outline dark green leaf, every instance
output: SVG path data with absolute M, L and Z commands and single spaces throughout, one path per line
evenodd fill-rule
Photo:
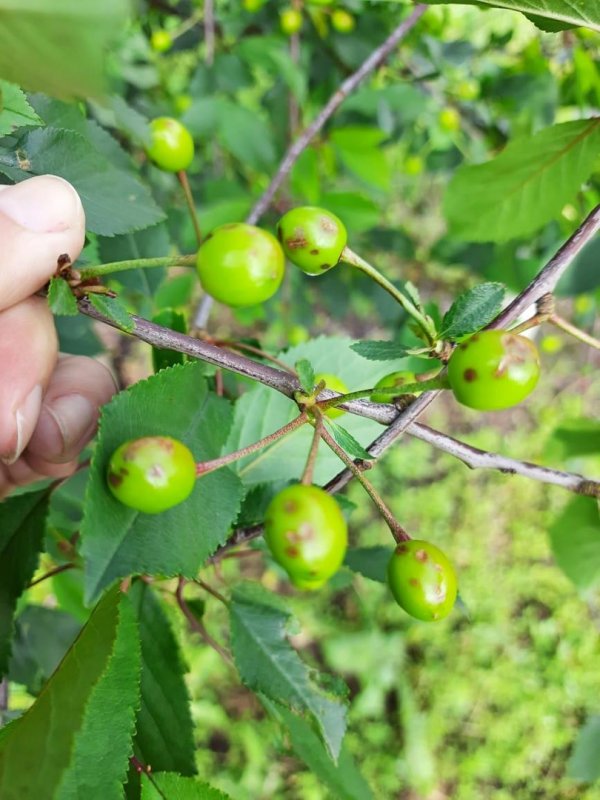
M 325 422 L 330 429 L 337 444 L 354 459 L 359 459 L 368 461 L 373 459 L 369 452 L 343 427 L 329 418 L 325 417 Z
M 142 800 L 231 800 L 230 796 L 195 778 L 186 777 L 173 773 L 166 772 L 155 774 L 153 770 L 152 774 L 142 774 Z
M 310 393 L 313 391 L 315 384 L 315 371 L 310 362 L 306 359 L 301 359 L 295 363 L 295 369 L 298 375 L 299 380 L 302 387 L 305 392 Z
M 296 711 L 307 715 L 316 727 L 332 758 L 337 761 L 345 731 L 346 706 L 341 697 L 323 689 L 287 640 L 286 633 L 291 617 L 283 602 L 256 584 L 245 583 L 237 586 L 234 590 L 230 607 L 231 643 L 235 662 L 242 680 L 249 688 Z
M 0 137 L 4 136 L 11 133 L 20 127 L 27 126 L 37 126 L 43 124 L 42 120 L 38 116 L 29 104 L 23 91 L 15 84 L 0 80 L 0 96 L 2 101 L 0 105 Z M 3 4 L 0 0 L 0 6 Z
M 48 289 L 48 302 L 52 313 L 58 316 L 74 316 L 78 314 L 77 302 L 73 293 L 66 280 L 56 277 L 52 277 Z
M 189 699 L 183 676 L 185 670 L 178 644 L 167 618 L 153 590 L 140 580 L 133 587 L 129 595 L 137 617 L 140 633 L 142 662 L 141 679 L 141 703 L 136 722 L 135 751 L 143 763 L 152 765 L 154 771 L 172 771 L 187 775 L 195 774 L 193 726 L 189 706 Z
M 51 797 L 57 800 L 75 800 L 82 797 L 122 800 L 122 786 L 127 770 L 139 693 L 140 647 L 134 616 L 128 598 L 113 589 L 98 605 L 87 624 L 36 701 L 25 714 L 0 731 L 0 796 L 5 800 L 38 800 Z
M 580 2 L 572 2 L 572 0 L 430 0 L 430 3 L 457 4 L 461 5 L 466 2 L 485 8 L 493 7 L 521 12 L 525 14 L 533 14 L 545 19 L 555 20 L 577 26 L 585 26 L 600 31 L 600 7 L 597 3 L 584 1 Z
M 342 748 L 337 763 L 332 761 L 327 751 L 308 723 L 279 704 L 264 700 L 265 704 L 270 713 L 284 725 L 288 732 L 293 750 L 331 791 L 331 797 L 337 800 L 372 800 L 373 794 L 370 787 L 356 765 L 352 756 L 345 745 Z
M 5 674 L 11 649 L 10 644 L 13 631 L 13 617 L 18 599 L 28 584 L 37 567 L 39 553 L 43 545 L 46 515 L 48 510 L 49 494 L 48 489 L 23 494 L 0 503 L 0 675 Z
M 351 349 L 363 358 L 373 361 L 383 361 L 399 359 L 407 355 L 408 350 L 397 343 L 393 341 L 371 340 L 357 341 L 351 345 Z
M 498 157 L 483 164 L 461 167 L 448 185 L 444 202 L 445 213 L 454 234 L 468 241 L 487 241 L 502 242 L 532 233 L 548 222 L 558 217 L 565 204 L 572 201 L 576 193 L 594 170 L 600 145 L 600 118 L 561 123 L 545 129 L 536 134 L 511 141 Z
M 580 731 L 574 750 L 567 765 L 567 775 L 574 780 L 591 783 L 600 779 L 600 716 L 591 716 Z
M 483 328 L 499 313 L 504 297 L 505 289 L 502 284 L 490 282 L 478 285 L 460 295 L 454 302 L 443 318 L 440 335 L 444 339 L 452 341 Z
M 92 306 L 100 313 L 113 321 L 124 331 L 131 332 L 135 329 L 135 324 L 124 303 L 117 297 L 111 297 L 107 295 L 95 293 L 89 293 L 87 298 Z
M 175 331 L 182 333 L 187 333 L 187 320 L 183 313 L 172 308 L 164 308 L 152 316 L 152 322 Z M 175 364 L 184 364 L 186 358 L 185 354 L 172 350 L 153 347 L 152 352 L 153 368 L 155 372 L 174 365 Z
M 559 566 L 580 590 L 586 590 L 600 584 L 600 516 L 597 500 L 585 497 L 576 497 L 569 504 L 550 530 L 550 537 L 553 551 Z
M 102 589 L 116 579 L 134 573 L 195 576 L 202 563 L 225 540 L 239 507 L 242 489 L 239 479 L 227 468 L 202 477 L 189 498 L 183 503 L 159 515 L 142 514 L 119 503 L 107 490 L 105 477 L 108 460 L 116 448 L 126 440 L 148 435 L 170 435 L 186 443 L 198 460 L 219 457 L 231 425 L 231 409 L 227 401 L 209 393 L 202 377 L 202 363 L 194 362 L 163 371 L 119 394 L 103 409 L 97 446 L 94 453 L 86 495 L 85 514 L 81 529 L 83 553 L 86 565 L 86 590 L 88 599 L 94 599 Z
M 377 546 L 373 547 L 353 548 L 347 551 L 344 564 L 353 571 L 361 574 L 369 579 L 383 583 L 387 583 L 387 570 L 389 562 L 393 552 L 393 548 L 382 546 Z
M 600 420 L 582 418 L 567 421 L 558 426 L 553 432 L 547 445 L 546 450 L 562 460 L 580 456 L 600 454 Z

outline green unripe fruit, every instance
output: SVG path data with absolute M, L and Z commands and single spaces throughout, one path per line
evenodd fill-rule
M 155 51 L 160 53 L 168 51 L 173 46 L 173 40 L 169 32 L 162 29 L 154 31 L 151 36 L 151 46 Z
M 281 246 L 273 235 L 263 229 L 243 223 L 224 224 L 215 229 L 205 240 L 199 249 L 197 256 L 197 271 L 204 290 L 218 301 L 233 307 L 251 306 L 268 300 L 278 289 L 284 276 L 285 260 Z
M 180 94 L 174 97 L 174 105 L 178 112 L 182 114 L 189 109 L 193 101 L 192 97 L 188 94 Z
M 475 334 L 455 348 L 448 363 L 448 381 L 457 400 L 468 407 L 480 410 L 501 410 L 516 405 L 529 395 L 536 386 L 541 371 L 537 347 L 525 337 L 500 330 L 485 330 Z
M 289 36 L 297 33 L 301 30 L 303 22 L 302 15 L 300 11 L 291 7 L 289 7 L 280 11 L 280 25 L 282 32 Z
M 347 546 L 347 526 L 338 504 L 327 492 L 317 486 L 298 484 L 285 488 L 275 496 L 267 508 L 265 518 L 265 540 L 275 561 L 286 570 L 291 580 L 298 588 L 312 590 L 319 588 L 337 571 L 343 562 Z
M 148 157 L 162 170 L 170 172 L 177 172 L 185 170 L 190 166 L 194 156 L 194 144 L 191 135 L 185 126 L 173 118 L 160 117 L 153 120 L 150 124 L 151 142 L 147 150 Z
M 340 394 L 345 394 L 349 391 L 347 386 L 339 377 L 334 374 L 326 373 L 318 373 L 314 375 L 315 385 L 322 381 L 325 381 L 325 388 Z M 327 417 L 334 418 L 339 417 L 345 414 L 345 410 L 335 407 L 331 407 L 324 412 Z
M 374 389 L 391 388 L 398 388 L 402 386 L 416 382 L 416 377 L 414 373 L 409 371 L 397 371 L 385 376 L 377 382 Z M 370 397 L 370 401 L 378 403 L 393 403 L 396 397 L 391 394 L 373 392 Z M 416 397 L 421 392 L 413 392 Z
M 152 436 L 127 441 L 118 447 L 111 457 L 107 468 L 107 481 L 109 489 L 116 499 L 127 506 L 148 514 L 160 513 L 183 502 L 194 489 L 196 477 L 196 465 L 194 457 L 188 448 L 178 440 L 164 436 Z
M 446 107 L 438 114 L 438 122 L 441 129 L 446 132 L 451 133 L 459 131 L 461 126 L 461 120 L 459 112 L 452 107 Z
M 405 174 L 409 175 L 414 176 L 418 175 L 422 173 L 424 168 L 424 161 L 420 156 L 416 155 L 411 155 L 406 158 L 404 165 L 404 170 Z
M 456 86 L 454 90 L 455 96 L 464 101 L 471 101 L 475 99 L 479 96 L 480 87 L 477 81 L 472 79 L 462 79 Z
M 265 0 L 243 0 L 243 6 L 245 10 L 253 13 L 259 11 L 265 3 Z
M 277 234 L 286 255 L 289 260 L 308 274 L 317 275 L 329 270 L 338 263 L 347 242 L 347 231 L 341 220 L 329 211 L 317 207 L 305 206 L 290 210 L 280 220 L 277 227 Z
M 356 23 L 354 16 L 344 9 L 335 9 L 331 15 L 331 23 L 333 28 L 340 33 L 347 34 L 354 30 Z
M 457 595 L 457 578 L 452 564 L 443 552 L 433 544 L 420 540 L 411 540 L 398 544 L 388 564 L 388 583 L 396 601 L 409 615 L 424 621 L 434 621 L 442 619 L 452 611 Z

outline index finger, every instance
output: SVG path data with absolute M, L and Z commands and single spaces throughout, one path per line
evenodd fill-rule
M 0 186 L 0 310 L 10 307 L 39 290 L 56 271 L 59 256 L 67 254 L 73 262 L 79 255 L 83 246 L 85 233 L 85 217 L 80 198 L 71 184 L 57 176 L 45 175 L 34 177 L 13 186 Z

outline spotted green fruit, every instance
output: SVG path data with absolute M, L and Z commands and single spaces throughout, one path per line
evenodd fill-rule
M 315 385 L 322 381 L 325 381 L 325 388 L 340 394 L 345 394 L 349 391 L 347 386 L 339 377 L 334 374 L 326 373 L 318 373 L 314 375 L 315 381 Z M 331 407 L 324 412 L 327 417 L 334 418 L 339 417 L 346 413 L 345 410 L 333 407 Z
M 536 346 L 525 337 L 500 330 L 489 330 L 479 332 L 457 346 L 453 352 L 448 364 L 448 378 L 452 391 L 459 402 L 471 408 L 485 411 L 506 409 L 519 403 L 529 395 L 536 386 L 540 372 L 540 362 Z
M 196 464 L 192 453 L 182 442 L 167 436 L 153 436 L 126 441 L 113 454 L 110 459 L 107 472 L 108 487 L 115 498 L 125 505 L 148 514 L 160 513 L 183 502 L 191 493 L 194 487 L 196 478 Z
M 416 383 L 416 377 L 414 373 L 409 371 L 398 371 L 389 374 L 380 379 L 375 386 L 374 389 L 393 388 L 398 388 L 408 384 Z M 383 403 L 393 403 L 396 398 L 394 395 L 375 391 L 371 394 L 370 399 L 372 402 Z M 413 392 L 416 397 L 421 392 Z
M 388 583 L 396 601 L 409 615 L 424 621 L 434 621 L 442 619 L 452 611 L 457 595 L 457 578 L 452 564 L 441 550 L 432 544 L 421 540 L 411 540 L 398 544 L 388 564 Z
M 278 290 L 284 275 L 285 259 L 281 246 L 273 235 L 263 229 L 243 223 L 224 224 L 217 228 L 205 239 L 197 254 L 197 271 L 204 290 L 218 301 L 233 307 L 251 306 L 268 300 Z
M 326 210 L 310 206 L 305 206 L 290 210 L 280 220 L 277 227 L 277 234 L 286 255 L 289 260 L 308 274 L 317 275 L 329 270 L 338 263 L 347 242 L 347 232 L 345 226 L 337 216 Z
M 160 169 L 170 172 L 177 172 L 185 170 L 190 166 L 194 156 L 194 145 L 192 137 L 187 128 L 175 119 L 167 117 L 160 117 L 153 120 L 150 124 L 150 132 L 151 140 L 147 152 L 149 157 Z
M 347 546 L 347 526 L 338 504 L 333 497 L 317 486 L 298 484 L 285 488 L 274 497 L 267 509 L 265 517 L 265 540 L 275 561 L 286 570 L 292 582 L 299 588 L 307 590 L 317 589 L 336 573 L 343 561 Z

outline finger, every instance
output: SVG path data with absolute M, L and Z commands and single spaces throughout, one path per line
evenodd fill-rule
M 17 460 L 27 445 L 36 426 L 42 404 L 42 397 L 56 363 L 57 355 L 57 341 L 52 316 L 44 298 L 30 298 L 0 313 L 0 460 L 7 464 L 12 464 Z
M 67 477 L 74 473 L 78 466 L 78 462 L 74 461 L 63 464 L 53 465 L 49 473 L 40 473 L 31 468 L 27 462 L 25 457 L 22 457 L 14 464 L 10 466 L 0 464 L 0 500 L 4 498 L 18 486 L 22 486 L 48 478 L 58 479 Z
M 96 430 L 100 406 L 108 402 L 117 389 L 109 370 L 96 360 L 80 356 L 68 356 L 60 359 L 48 385 L 38 422 L 24 455 L 28 465 L 37 472 L 46 475 L 52 475 L 54 466 L 71 462 L 91 439 Z
M 35 177 L 13 186 L 0 186 L 0 241 L 2 245 L 0 256 L 0 310 L 11 306 L 32 294 L 44 285 L 56 270 L 58 257 L 67 253 L 73 262 L 79 255 L 83 246 L 85 231 L 85 217 L 80 198 L 74 188 L 66 181 L 56 176 L 46 175 Z

